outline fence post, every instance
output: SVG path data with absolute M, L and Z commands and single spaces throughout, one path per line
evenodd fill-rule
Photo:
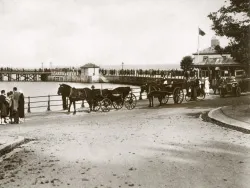
M 31 113 L 30 108 L 30 97 L 28 95 L 28 107 L 27 112 L 30 113 Z
M 50 111 L 50 95 L 48 95 L 48 104 L 47 111 Z

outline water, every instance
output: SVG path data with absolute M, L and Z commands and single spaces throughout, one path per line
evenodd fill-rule
M 121 86 L 129 86 L 132 88 L 138 88 L 138 86 L 123 85 L 119 84 L 101 83 L 80 83 L 54 82 L 0 82 L 0 90 L 5 90 L 6 92 L 14 90 L 13 89 L 13 87 L 17 87 L 17 89 L 23 93 L 25 97 L 25 107 L 27 112 L 28 102 L 27 96 L 32 97 L 30 98 L 31 106 L 31 111 L 33 112 L 37 112 L 46 111 L 48 106 L 48 95 L 57 95 L 55 96 L 51 96 L 50 99 L 55 101 L 51 101 L 50 105 L 59 105 L 57 106 L 50 106 L 51 110 L 61 110 L 62 108 L 61 96 L 58 96 L 57 93 L 59 85 L 60 84 L 64 83 L 76 88 L 82 88 L 87 87 L 91 88 L 92 85 L 94 85 L 96 89 L 106 89 L 106 88 L 110 89 L 115 88 Z M 77 105 L 78 109 L 81 106 L 80 101 Z M 32 98 L 36 96 L 43 96 L 45 97 L 34 98 Z M 41 102 L 37 103 L 37 101 L 43 101 L 45 102 Z M 43 106 L 38 108 L 34 108 L 34 107 Z

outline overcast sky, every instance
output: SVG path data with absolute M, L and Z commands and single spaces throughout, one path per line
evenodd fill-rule
M 25 67 L 41 67 L 42 61 L 48 68 L 51 61 L 53 66 L 78 66 L 92 61 L 98 65 L 115 64 L 120 65 L 122 61 L 126 64 L 164 64 L 179 63 L 183 56 L 192 54 L 197 51 L 198 25 L 207 34 L 200 38 L 200 49 L 205 48 L 210 46 L 210 41 L 214 33 L 211 29 L 212 22 L 208 19 L 207 15 L 212 11 L 217 11 L 223 4 L 225 0 L 0 0 L 0 66 Z M 227 40 L 219 38 L 221 42 L 222 46 L 226 44 Z

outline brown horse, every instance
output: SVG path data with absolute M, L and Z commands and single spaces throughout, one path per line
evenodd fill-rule
M 93 103 L 94 105 L 95 96 L 93 91 L 89 88 L 79 88 L 81 89 L 76 88 L 72 87 L 74 88 L 71 88 L 69 96 L 69 101 L 70 101 L 69 105 L 68 112 L 70 112 L 70 109 L 72 102 L 74 106 L 74 112 L 73 114 L 77 113 L 76 112 L 75 102 L 78 101 L 86 100 L 89 105 L 89 112 L 93 111 L 94 106 Z
M 153 101 L 154 97 L 157 97 L 161 107 L 162 103 L 162 100 L 167 94 L 166 90 L 165 92 L 164 90 L 160 85 L 153 83 L 149 83 L 145 85 L 146 90 L 147 94 L 147 97 L 149 101 L 149 107 L 153 107 L 154 106 Z

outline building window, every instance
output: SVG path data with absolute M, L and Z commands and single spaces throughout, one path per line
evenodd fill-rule
M 206 61 L 208 58 L 208 56 L 203 56 L 203 61 Z

